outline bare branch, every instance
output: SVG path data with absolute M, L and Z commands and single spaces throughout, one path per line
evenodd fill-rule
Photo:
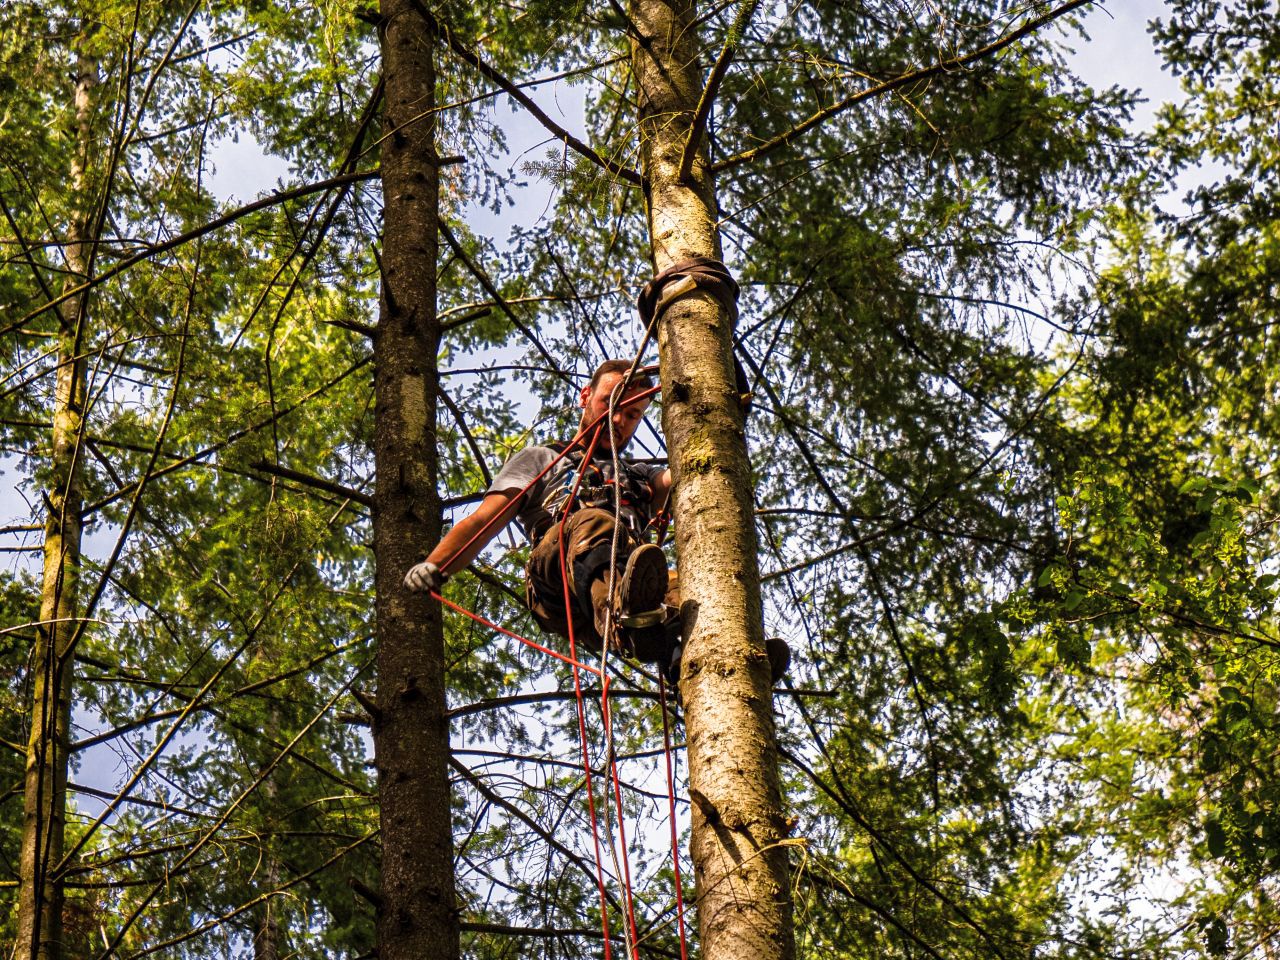
M 559 370 L 559 365 L 532 331 L 519 319 L 485 272 L 466 252 L 442 218 L 439 224 L 441 234 L 454 252 L 494 301 L 502 310 L 516 327 L 531 343 L 552 369 Z M 567 374 L 560 372 L 560 377 L 573 387 L 573 381 Z
M 559 140 L 578 153 L 617 177 L 635 186 L 642 186 L 643 180 L 639 173 L 601 156 L 587 144 L 556 123 L 526 94 L 515 84 L 484 61 L 457 38 L 452 30 L 442 24 L 420 3 L 415 1 L 415 5 L 428 20 L 436 25 L 437 31 L 454 53 L 518 102 Z
M 694 161 L 714 102 L 720 85 L 727 71 L 737 47 L 759 4 L 759 0 L 744 0 L 729 31 L 697 105 L 682 154 L 679 173 L 679 180 L 686 183 L 690 181 Z

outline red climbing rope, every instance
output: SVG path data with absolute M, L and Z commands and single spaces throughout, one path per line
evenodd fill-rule
M 601 912 L 605 960 L 610 960 L 611 950 L 608 903 L 604 878 L 604 872 L 587 737 L 584 701 L 579 670 L 574 666 L 573 676 L 579 725 L 580 741 L 596 865 L 597 881 L 601 904 Z M 579 470 L 558 526 L 559 559 L 570 653 L 573 660 L 577 661 L 576 640 L 570 591 L 565 538 L 567 523 L 586 471 Z M 601 430 L 598 424 L 592 435 L 583 462 L 590 464 Z M 607 704 L 608 684 L 602 661 L 600 675 L 602 679 L 602 698 Z
M 432 590 L 430 595 L 446 606 L 463 615 L 475 621 L 522 643 L 538 651 L 560 660 L 574 667 L 587 671 L 603 678 L 602 670 L 580 662 L 513 632 L 451 601 Z
M 676 823 L 675 783 L 673 763 L 673 754 L 667 712 L 666 684 L 663 675 L 659 673 L 659 689 L 663 728 L 664 754 L 668 789 L 670 834 L 675 885 L 677 922 L 681 947 L 681 959 L 687 960 L 687 939 L 684 912 L 678 838 Z

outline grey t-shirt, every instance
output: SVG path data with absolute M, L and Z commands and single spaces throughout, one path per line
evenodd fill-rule
M 554 508 L 573 489 L 576 469 L 580 456 L 566 455 L 534 483 L 534 478 L 556 460 L 560 453 L 550 446 L 537 445 L 527 447 L 513 455 L 503 466 L 486 492 L 495 493 L 526 491 L 516 516 L 526 535 L 530 536 L 552 520 Z M 651 484 L 666 469 L 659 465 L 632 461 L 624 457 L 620 459 L 624 470 Z M 646 522 L 652 515 L 656 506 L 650 503 L 631 505 L 644 513 Z M 595 458 L 595 464 L 608 473 L 612 472 L 612 458 Z

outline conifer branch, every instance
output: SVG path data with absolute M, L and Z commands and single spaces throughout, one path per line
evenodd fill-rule
M 267 778 L 286 757 L 293 752 L 303 738 L 358 678 L 362 668 L 346 681 L 333 696 L 324 703 L 319 710 L 219 815 L 212 824 L 177 863 L 173 869 L 181 869 L 207 845 L 236 810 Z M 195 929 L 175 940 L 157 944 L 130 956 L 130 960 L 138 958 L 191 938 L 206 930 L 218 926 L 257 903 L 262 902 L 320 872 L 347 852 L 372 838 L 376 834 L 372 832 L 344 849 L 314 869 L 297 877 L 277 890 L 266 893 L 224 916 Z M 164 887 L 166 882 L 163 878 L 140 900 L 121 925 L 97 960 L 104 960 L 113 955 L 133 925 Z M 67 863 L 84 845 L 83 839 L 58 865 L 57 872 L 65 870 Z M 101 816 L 94 826 L 102 822 Z
M 551 938 L 569 936 L 604 940 L 603 930 L 586 928 L 523 927 L 494 923 L 461 921 L 459 926 L 462 931 L 484 933 L 522 937 Z M 623 937 L 617 934 L 610 934 L 610 941 L 622 941 Z
M 221 705 L 267 688 L 296 676 L 307 673 L 331 658 L 364 645 L 367 637 L 325 651 L 293 669 L 243 686 L 196 708 L 202 712 L 215 710 Z M 168 710 L 151 712 L 105 732 L 77 741 L 70 746 L 70 751 L 74 753 L 118 738 L 138 729 L 181 715 L 184 708 L 174 708 Z M 170 695 L 179 688 L 189 689 L 194 685 L 157 682 L 126 674 L 113 679 L 123 683 L 132 683 L 161 690 Z M 78 653 L 76 660 L 103 669 L 111 669 L 105 662 Z M 101 678 L 85 677 L 87 683 Z
M 715 172 L 752 162 L 786 144 L 816 126 L 857 104 L 908 85 L 969 66 L 1013 44 L 1051 22 L 1072 11 L 1095 2 L 1095 0 L 1071 0 L 1061 6 L 1029 21 L 1021 27 L 993 42 L 964 56 L 941 60 L 929 66 L 908 72 L 855 93 L 815 113 L 790 129 L 758 146 L 712 164 L 710 170 Z
M 454 53 L 523 106 L 534 118 L 560 141 L 581 155 L 620 179 L 636 186 L 643 186 L 643 180 L 639 173 L 614 161 L 600 155 L 590 146 L 576 137 L 549 117 L 519 86 L 500 73 L 458 39 L 450 28 L 443 24 L 420 3 L 415 0 L 415 5 L 420 11 L 436 28 L 438 34 Z
M 886 835 L 870 822 L 842 785 L 838 788 L 827 783 L 802 759 L 780 744 L 778 753 L 804 775 L 843 811 L 896 861 L 901 865 L 917 884 L 930 893 L 940 902 L 951 908 L 965 925 L 972 929 L 987 942 L 996 956 L 1003 959 L 1005 955 L 986 926 L 977 920 L 953 898 L 943 892 L 941 888 L 911 864 Z M 810 721 L 810 731 L 825 756 L 830 760 L 820 736 Z
M 0 337 L 10 333 L 67 301 L 117 276 L 131 268 L 160 254 L 184 245 L 252 214 L 289 201 L 334 188 L 378 178 L 381 171 L 374 169 L 343 174 L 286 190 L 278 191 L 235 209 L 198 227 L 164 241 L 149 245 L 144 251 L 119 262 L 98 274 L 52 298 L 0 330 Z
M 527 704 L 570 701 L 576 701 L 578 695 L 572 690 L 555 690 L 542 692 L 489 698 L 460 706 L 448 711 L 446 717 L 450 720 L 492 710 Z M 658 693 L 645 690 L 626 691 L 610 690 L 609 699 L 659 700 Z M 586 699 L 599 698 L 601 694 L 600 689 L 582 689 L 581 696 Z
M 271 475 L 290 480 L 309 487 L 323 491 L 360 504 L 371 509 L 374 504 L 373 496 L 328 480 L 265 461 L 254 461 L 248 465 L 253 469 Z
M 440 233 L 454 252 L 512 323 L 530 342 L 552 369 L 559 371 L 559 376 L 573 388 L 573 380 L 560 369 L 559 364 L 537 337 L 516 315 L 487 274 L 467 253 L 443 219 L 439 223 Z
M 341 848 L 318 866 L 293 878 L 276 888 L 263 893 L 229 911 L 182 934 L 152 945 L 127 956 L 124 960 L 136 960 L 186 942 L 228 923 L 252 908 L 282 895 L 292 888 L 320 874 L 354 850 L 376 837 L 379 832 L 375 829 L 347 846 Z M 118 935 L 107 951 L 99 956 L 99 960 L 104 960 L 112 954 L 122 938 Z M 128 928 L 136 917 L 136 912 L 124 929 Z M 168 881 L 161 879 L 160 886 Z
M 182 458 L 154 472 L 149 479 L 154 479 L 200 461 L 243 438 L 259 431 L 297 410 L 310 400 L 322 394 L 373 360 L 371 356 L 357 361 L 333 379 L 301 397 L 298 401 L 281 409 L 266 419 L 234 432 L 223 440 L 206 447 L 196 453 Z M 139 482 L 135 481 L 83 508 L 81 516 L 87 516 L 130 494 Z
M 596 882 L 595 867 L 558 840 L 553 832 L 543 827 L 520 807 L 503 797 L 492 789 L 473 771 L 452 756 L 449 763 L 452 768 L 491 804 L 505 810 L 536 833 L 546 844 L 582 871 L 583 875 L 589 878 L 592 883 Z M 624 909 L 612 892 L 605 888 L 603 893 L 611 908 L 620 912 Z
M 865 907 L 880 917 L 917 945 L 934 960 L 947 960 L 941 953 L 922 938 L 910 927 L 898 919 L 894 913 L 883 905 L 855 891 L 833 871 L 829 878 L 810 870 L 802 873 L 803 881 L 840 894 Z
M 451 415 L 458 428 L 462 433 L 465 440 L 482 475 L 486 489 L 492 485 L 492 476 L 478 443 L 468 424 L 462 411 L 444 388 L 440 387 L 437 392 L 441 401 Z
M 54 872 L 58 875 L 64 873 L 72 859 L 114 813 L 119 804 L 130 796 L 148 770 L 157 763 L 188 718 L 202 707 L 206 696 L 213 689 L 256 639 L 259 632 L 267 622 L 279 599 L 284 595 L 293 576 L 299 566 L 299 562 L 276 584 L 274 592 L 258 611 L 258 619 L 251 624 L 246 624 L 246 633 L 241 643 L 228 655 L 194 695 L 186 703 L 181 713 L 159 739 L 152 749 L 94 821 L 83 831 L 74 847 L 64 855 Z M 332 701 L 324 707 L 321 715 L 330 708 Z M 354 683 L 355 676 L 347 684 Z

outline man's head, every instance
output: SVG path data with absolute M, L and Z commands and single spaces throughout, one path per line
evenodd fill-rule
M 609 408 L 611 394 L 624 379 L 631 366 L 630 360 L 608 360 L 597 368 L 588 384 L 581 390 L 579 405 L 584 409 L 580 430 L 585 429 L 605 415 Z M 612 421 L 617 450 L 623 449 L 634 435 L 650 402 L 648 398 L 624 405 L 624 401 L 651 387 L 653 381 L 646 375 L 638 373 L 631 381 L 626 391 L 617 398 L 615 411 Z M 608 442 L 608 432 L 601 435 L 602 446 Z

